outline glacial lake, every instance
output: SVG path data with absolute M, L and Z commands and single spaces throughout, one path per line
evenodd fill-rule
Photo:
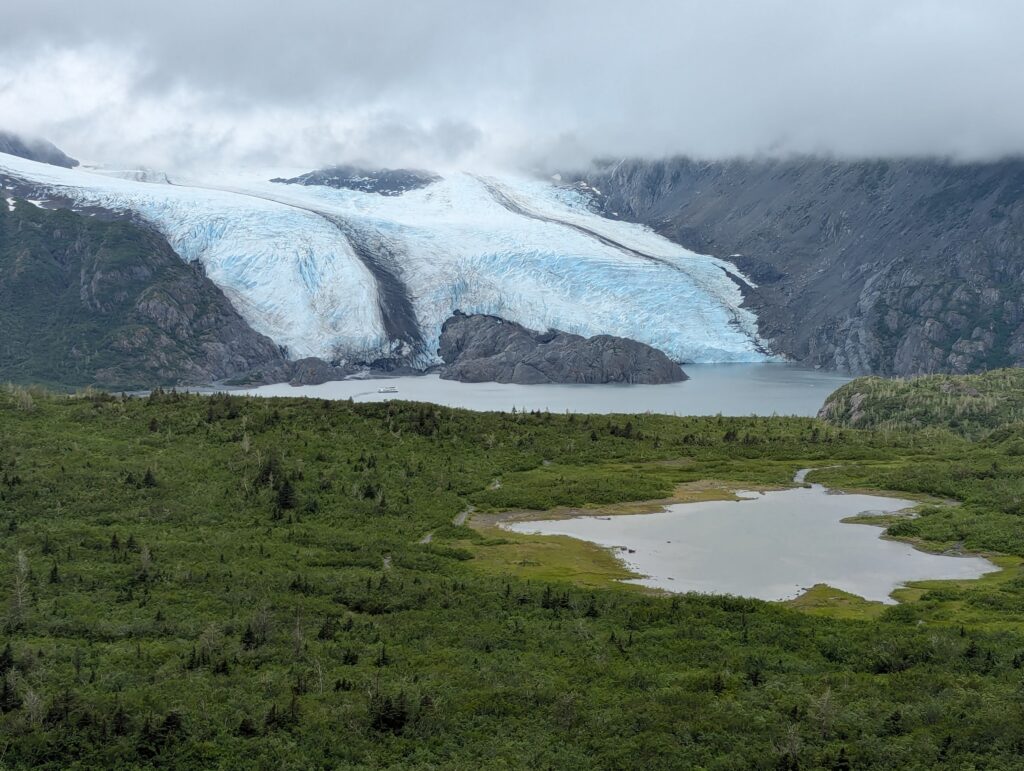
M 633 571 L 645 577 L 629 581 L 670 591 L 727 594 L 777 601 L 791 599 L 816 584 L 822 583 L 876 602 L 895 603 L 889 594 L 907 581 L 931 579 L 973 579 L 999 568 L 984 558 L 928 554 L 900 541 L 881 539 L 882 527 L 840 522 L 844 518 L 864 513 L 889 513 L 916 505 L 912 501 L 876 496 L 834 493 L 819 485 L 762 493 L 738 491 L 743 500 L 673 504 L 654 514 L 574 517 L 569 519 L 504 523 L 503 528 L 522 533 L 569 536 L 608 547 Z
M 683 365 L 691 380 L 665 385 L 521 385 L 491 383 L 463 383 L 439 379 L 438 375 L 335 381 L 313 386 L 291 386 L 285 383 L 247 389 L 243 393 L 262 396 L 305 396 L 326 399 L 352 399 L 357 402 L 399 399 L 427 402 L 482 411 L 539 410 L 586 413 L 655 413 L 685 415 L 723 415 L 727 416 L 776 415 L 814 416 L 830 393 L 850 380 L 848 376 L 780 363 Z M 384 394 L 377 391 L 386 387 L 397 387 L 397 393 Z

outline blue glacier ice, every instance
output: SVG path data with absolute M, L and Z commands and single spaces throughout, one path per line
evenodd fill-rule
M 211 173 L 177 184 L 154 184 L 91 172 L 87 169 L 66 170 L 0 154 L 0 173 L 31 181 L 45 192 L 83 204 L 133 212 L 159 229 L 184 260 L 199 261 L 253 327 L 287 348 L 289 355 L 360 361 L 406 353 L 418 367 L 435 363 L 440 326 L 455 310 L 496 315 L 538 330 L 556 328 L 584 335 L 614 334 L 649 343 L 681 362 L 753 362 L 768 358 L 758 337 L 756 317 L 743 307 L 739 282 L 750 282 L 728 262 L 691 252 L 641 226 L 607 219 L 590 212 L 581 194 L 542 180 L 512 175 L 484 176 L 455 172 L 426 187 L 396 197 L 322 187 L 274 184 L 266 180 L 275 174 Z M 378 299 L 379 280 L 352 246 L 356 242 L 381 254 L 388 270 L 405 287 L 423 345 L 416 351 L 390 333 Z

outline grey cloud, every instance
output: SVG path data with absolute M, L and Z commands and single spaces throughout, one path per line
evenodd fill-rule
M 429 165 L 473 163 L 565 164 L 597 155 L 657 155 L 684 153 L 706 157 L 759 154 L 828 153 L 848 156 L 930 154 L 977 158 L 1024 152 L 1024 5 L 1016 0 L 863 0 L 845 4 L 809 0 L 660 0 L 522 0 L 513 4 L 475 0 L 318 0 L 146 3 L 121 0 L 39 0 L 5 9 L 0 34 L 0 123 L 49 135 L 71 152 L 102 159 L 125 154 L 150 163 L 187 164 L 213 160 L 307 164 L 351 160 Z

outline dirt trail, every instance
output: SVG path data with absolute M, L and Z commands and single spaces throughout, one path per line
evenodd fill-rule
M 471 514 L 475 511 L 475 507 L 471 506 L 467 506 L 467 508 L 455 515 L 451 523 L 456 526 L 462 526 L 466 524 Z M 424 545 L 429 544 L 433 541 L 434 531 L 430 531 L 423 536 L 417 543 Z
M 456 526 L 464 526 L 471 514 L 475 511 L 475 507 L 471 506 L 467 506 L 467 508 L 457 514 L 454 518 L 452 524 Z

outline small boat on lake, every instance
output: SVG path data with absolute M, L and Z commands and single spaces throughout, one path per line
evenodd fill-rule
M 386 386 L 378 389 L 378 393 L 383 394 L 387 394 L 398 393 L 398 388 L 394 386 Z

